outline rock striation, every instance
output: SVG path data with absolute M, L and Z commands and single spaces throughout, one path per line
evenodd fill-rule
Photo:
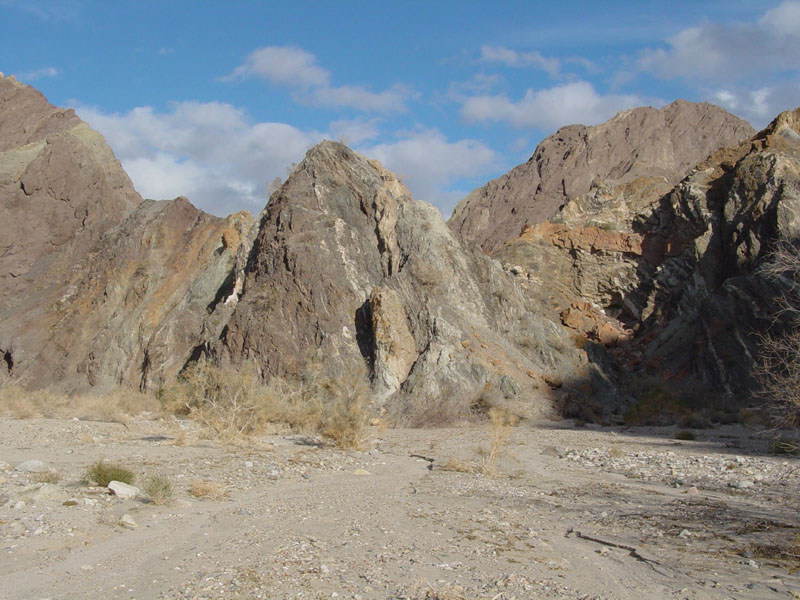
M 622 112 L 607 122 L 597 126 L 572 125 L 562 128 L 541 142 L 528 162 L 473 191 L 457 205 L 449 221 L 450 226 L 467 242 L 480 245 L 486 252 L 492 253 L 502 244 L 517 237 L 525 226 L 542 222 L 555 216 L 561 207 L 600 184 L 628 183 L 642 176 L 663 178 L 669 185 L 675 185 L 699 162 L 719 148 L 735 145 L 755 134 L 748 123 L 711 104 L 679 100 L 661 109 L 643 107 Z

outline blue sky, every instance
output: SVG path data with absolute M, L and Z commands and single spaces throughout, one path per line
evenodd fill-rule
M 447 218 L 454 204 L 473 188 L 527 160 L 541 139 L 567 123 L 599 124 L 623 109 L 641 105 L 661 106 L 677 98 L 715 102 L 760 128 L 782 110 L 800 106 L 800 0 L 671 1 L 529 1 L 283 2 L 0 0 L 0 70 L 40 89 L 56 106 L 73 106 L 81 117 L 105 135 L 143 196 L 160 199 L 186 195 L 197 205 L 220 216 L 244 208 L 256 214 L 266 202 L 266 188 L 320 139 L 339 139 L 398 173 L 416 197 L 436 204 Z

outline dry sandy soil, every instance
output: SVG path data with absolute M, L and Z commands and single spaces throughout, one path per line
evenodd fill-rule
M 797 551 L 800 532 L 797 458 L 766 455 L 767 442 L 749 431 L 731 426 L 698 432 L 696 441 L 676 441 L 667 429 L 571 428 L 568 422 L 515 427 L 494 475 L 447 470 L 481 461 L 476 448 L 489 442 L 486 427 L 440 430 L 373 430 L 369 451 L 341 451 L 297 435 L 270 436 L 242 445 L 223 444 L 199 437 L 192 424 L 140 419 L 126 424 L 44 419 L 22 420 L 1 419 L 0 428 L 0 516 L 0 599 L 111 598 L 115 599 L 200 598 L 522 599 L 527 598 L 800 598 Z M 156 505 L 143 498 L 122 500 L 83 481 L 86 467 L 100 459 L 127 465 L 142 477 L 160 471 L 172 480 L 175 495 L 165 505 Z M 61 476 L 57 483 L 36 483 L 37 475 L 13 469 L 31 458 L 44 461 Z M 214 499 L 193 497 L 188 490 L 195 481 L 211 482 L 227 497 Z M 123 514 L 133 518 L 134 528 L 119 524 Z

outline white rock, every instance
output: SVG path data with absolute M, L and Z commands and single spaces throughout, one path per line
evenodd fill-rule
M 132 499 L 139 495 L 140 491 L 137 487 L 129 485 L 123 482 L 115 481 L 111 481 L 107 487 L 116 497 L 123 499 Z
M 50 470 L 50 466 L 46 463 L 42 461 L 33 459 L 23 462 L 19 464 L 15 467 L 15 471 L 20 472 L 34 472 L 32 473 L 46 472 Z
M 134 529 L 138 527 L 138 525 L 131 515 L 126 513 L 120 518 L 119 523 L 120 526 L 130 529 Z

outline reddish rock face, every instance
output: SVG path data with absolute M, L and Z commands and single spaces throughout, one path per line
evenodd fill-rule
M 152 386 L 176 374 L 198 344 L 215 330 L 207 321 L 208 310 L 231 273 L 237 253 L 253 219 L 242 215 L 219 219 L 201 212 L 184 199 L 167 202 L 143 201 L 100 134 L 93 131 L 71 111 L 55 108 L 37 91 L 10 78 L 0 77 L 0 356 L 4 357 L 0 370 L 33 387 L 55 385 L 69 391 L 122 384 L 134 388 Z
M 593 127 L 573 125 L 560 129 L 540 143 L 529 161 L 472 192 L 458 204 L 449 221 L 450 226 L 467 242 L 480 245 L 486 252 L 493 253 L 500 245 L 517 237 L 524 227 L 550 219 L 566 204 L 589 191 L 598 181 L 624 183 L 644 175 L 663 178 L 671 185 L 678 183 L 695 165 L 717 149 L 737 144 L 753 135 L 755 131 L 746 122 L 713 105 L 677 101 L 659 110 L 647 107 L 622 112 L 606 123 Z

